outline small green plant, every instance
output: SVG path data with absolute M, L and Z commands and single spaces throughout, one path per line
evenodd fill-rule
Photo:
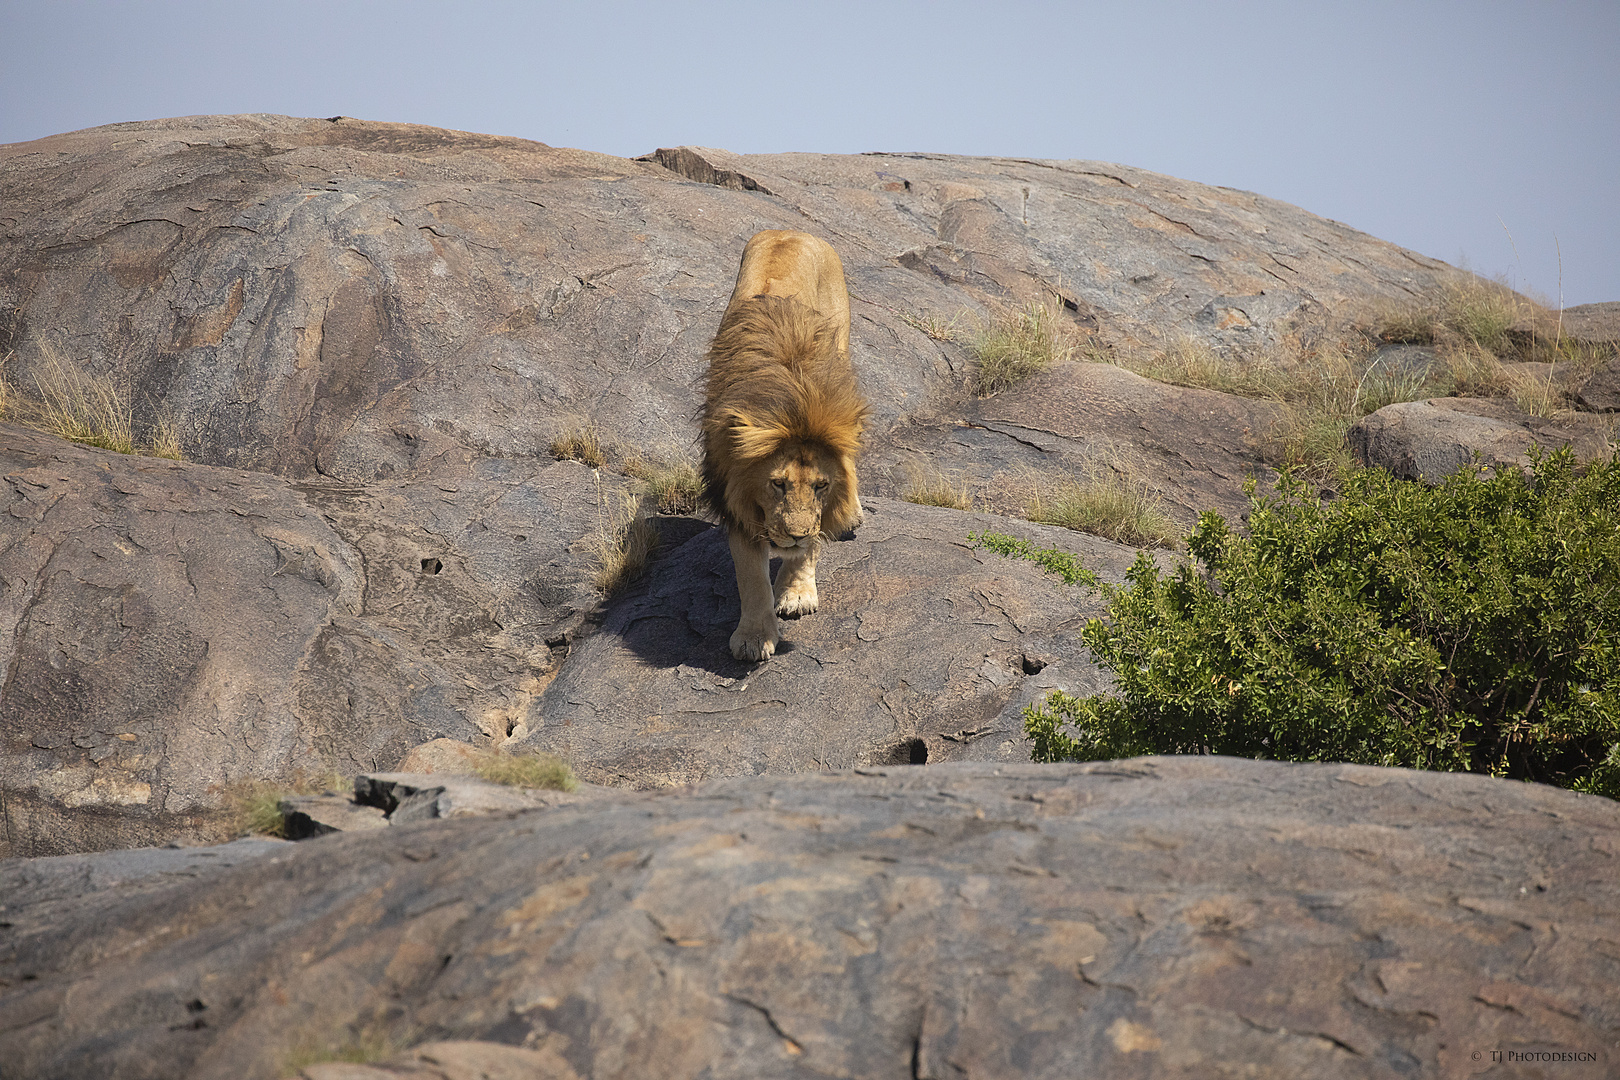
M 594 425 L 583 422 L 563 430 L 551 440 L 548 450 L 556 460 L 576 460 L 593 468 L 599 468 L 606 464 L 607 456 L 599 434 Z
M 1036 488 L 1024 513 L 1031 520 L 1096 534 L 1119 543 L 1142 547 L 1176 548 L 1182 532 L 1161 508 L 1161 500 L 1152 494 L 1145 482 L 1136 480 L 1127 470 L 1106 469 L 1084 482 L 1066 481 L 1048 493 Z
M 912 469 L 903 498 L 910 503 L 962 510 L 972 510 L 973 499 L 966 480 L 962 480 L 958 485 L 938 469 L 928 468 Z
M 701 506 L 704 489 L 704 482 L 696 467 L 685 461 L 667 462 L 634 455 L 625 461 L 624 470 L 627 474 L 642 481 L 646 495 L 654 501 L 660 513 L 668 515 L 687 515 L 695 513 Z
M 577 781 L 570 766 L 560 758 L 549 754 L 512 754 L 492 751 L 481 757 L 474 766 L 475 774 L 490 782 L 516 787 L 570 792 L 577 788 Z
M 1116 681 L 1117 693 L 1084 698 L 1055 694 L 1024 713 L 1036 760 L 1091 760 L 1149 753 L 1214 753 L 1283 760 L 1324 760 L 1487 773 L 1620 797 L 1620 468 L 1620 456 L 1578 471 L 1568 449 L 1533 456 L 1532 472 L 1464 470 L 1433 488 L 1368 469 L 1347 473 L 1338 497 L 1323 503 L 1295 478 L 1284 475 L 1275 498 L 1252 497 L 1247 535 L 1231 531 L 1220 516 L 1205 513 L 1187 541 L 1202 570 L 1189 564 L 1166 576 L 1144 555 L 1131 567 L 1125 586 L 1102 586 L 1108 618 L 1088 622 L 1081 639 Z
M 1021 309 L 1011 309 L 1000 312 L 974 335 L 972 341 L 976 388 L 979 396 L 990 396 L 1009 388 L 1067 358 L 1071 350 L 1068 333 L 1061 320 L 1061 304 L 1036 302 Z
M 999 533 L 987 532 L 982 534 L 970 533 L 967 538 L 970 547 L 986 549 L 1007 557 L 1024 559 L 1034 562 L 1045 570 L 1060 575 L 1067 584 L 1081 583 L 1099 589 L 1102 583 L 1095 573 L 1082 566 L 1077 555 L 1055 548 L 1036 548 L 1028 541 Z

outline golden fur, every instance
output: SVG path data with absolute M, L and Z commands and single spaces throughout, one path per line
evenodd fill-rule
M 745 251 L 735 291 L 710 348 L 702 429 L 706 499 L 729 532 L 744 611 L 730 647 L 739 659 L 769 658 L 780 635 L 775 616 L 813 613 L 819 603 L 813 574 L 821 537 L 833 538 L 856 525 L 860 519 L 855 463 L 869 410 L 860 395 L 848 354 L 848 305 L 841 265 L 828 244 L 802 233 L 772 231 L 756 235 Z M 772 553 L 784 560 L 773 591 L 767 573 Z

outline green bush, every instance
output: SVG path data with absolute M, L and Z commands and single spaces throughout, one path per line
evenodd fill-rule
M 1248 536 L 1235 533 L 1215 514 L 1205 514 L 1186 542 L 1198 562 L 1163 575 L 1148 557 L 1138 557 L 1123 586 L 1103 586 L 1109 617 L 1089 621 L 1081 638 L 1116 681 L 1117 695 L 1076 698 L 1057 693 L 1024 714 L 1036 761 L 1095 760 L 1149 753 L 1213 753 L 1282 760 L 1324 760 L 1486 773 L 1620 797 L 1620 456 L 1578 472 L 1568 449 L 1536 458 L 1531 473 L 1463 471 L 1434 489 L 1369 469 L 1346 474 L 1340 495 L 1324 503 L 1285 475 L 1276 498 L 1252 498 Z

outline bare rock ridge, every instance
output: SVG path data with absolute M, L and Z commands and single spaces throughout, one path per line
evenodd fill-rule
M 1620 972 L 1620 809 L 1613 801 L 1475 776 L 1209 758 L 1152 758 L 1085 766 L 967 764 L 730 779 L 691 793 L 610 793 L 590 802 L 506 816 L 433 821 L 246 852 L 221 847 L 215 870 L 190 851 L 157 851 L 0 862 L 7 947 L 0 954 L 0 1058 L 21 1077 L 276 1080 L 305 1062 L 368 1047 L 414 1047 L 393 1066 L 306 1065 L 309 1080 L 421 1077 L 1019 1077 L 1237 1075 L 1266 1079 L 1500 1075 L 1611 1076 L 1620 1023 L 1613 987 Z M 1556 1069 L 1490 1062 L 1490 1052 L 1561 1053 Z M 515 1071 L 453 1072 L 477 1058 Z
M 459 467 L 461 457 L 533 458 L 568 420 L 589 419 L 628 446 L 679 451 L 691 446 L 691 386 L 729 290 L 742 241 L 763 227 L 813 228 L 835 244 L 846 264 L 854 304 L 853 351 L 879 420 L 877 445 L 899 424 L 952 422 L 963 400 L 964 348 L 928 338 L 915 317 L 982 317 L 986 305 L 1061 294 L 1078 323 L 1113 340 L 1195 334 L 1217 341 L 1260 341 L 1286 331 L 1292 319 L 1380 298 L 1419 298 L 1457 271 L 1277 201 L 1112 165 L 915 155 L 736 155 L 686 148 L 638 162 L 533 143 L 406 125 L 245 115 L 119 124 L 0 149 L 0 348 L 24 377 L 42 344 L 137 388 L 142 410 L 169 409 L 193 461 L 363 484 Z

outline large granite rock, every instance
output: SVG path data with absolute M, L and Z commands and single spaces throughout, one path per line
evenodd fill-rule
M 865 522 L 852 540 L 827 544 L 818 567 L 819 612 L 783 623 L 785 642 L 762 664 L 735 661 L 727 648 L 739 611 L 734 569 L 722 529 L 712 528 L 658 561 L 643 583 L 611 606 L 599 631 L 576 648 L 546 692 L 532 704 L 513 746 L 561 754 L 587 781 L 643 787 L 689 783 L 721 776 L 958 759 L 1027 760 L 1021 709 L 1055 689 L 1093 693 L 1108 684 L 1077 639 L 1085 620 L 1102 612 L 1100 600 L 1082 585 L 1069 586 L 1031 563 L 969 548 L 969 532 L 999 531 L 1078 553 L 1085 564 L 1109 580 L 1120 581 L 1137 552 L 1086 534 L 998 517 L 873 498 L 863 499 Z
M 9 381 L 24 389 L 49 352 L 129 390 L 138 426 L 171 416 L 191 466 L 129 460 L 0 427 L 10 502 L 0 521 L 0 797 L 7 826 L 0 851 L 33 854 L 214 836 L 225 788 L 240 780 L 395 768 L 407 748 L 437 737 L 566 745 L 585 774 L 657 783 L 736 771 L 1009 750 L 1019 703 L 1061 675 L 1094 686 L 1073 641 L 1084 608 L 1029 567 L 987 566 L 960 546 L 976 519 L 889 512 L 907 531 L 833 555 L 829 610 L 794 627 L 801 654 L 777 658 L 748 693 L 780 677 L 820 688 L 748 700 L 757 721 L 782 700 L 844 717 L 810 752 L 714 721 L 708 729 L 671 721 L 694 701 L 742 701 L 706 637 L 728 618 L 730 570 L 713 536 L 680 548 L 700 523 L 667 523 L 664 568 L 648 590 L 605 613 L 591 587 L 590 545 L 628 480 L 549 457 L 552 435 L 591 422 L 623 453 L 692 457 L 697 379 L 746 238 L 764 227 L 809 228 L 838 247 L 852 288 L 854 360 L 876 415 L 862 488 L 876 497 L 902 494 L 914 465 L 964 476 L 992 510 L 1017 512 L 1026 487 L 1121 465 L 1137 471 L 1186 525 L 1203 508 L 1241 514 L 1243 477 L 1268 474 L 1250 444 L 1269 422 L 1267 407 L 1203 391 L 1162 388 L 1110 367 L 1070 364 L 988 402 L 970 396 L 968 347 L 925 334 L 928 318 L 973 323 L 997 306 L 1058 297 L 1075 333 L 1129 346 L 1190 334 L 1221 347 L 1268 344 L 1371 301 L 1429 296 L 1458 271 L 1277 201 L 1113 165 L 920 155 L 735 155 L 688 146 L 634 161 L 505 138 L 397 124 L 255 115 L 133 122 L 0 147 L 0 347 Z M 639 766 L 636 732 L 582 725 L 582 696 L 596 714 L 674 725 Z M 578 648 L 599 617 L 627 618 L 638 615 L 587 651 Z M 1030 621 L 996 610 L 986 586 L 1011 589 Z M 940 576 L 902 570 L 899 552 L 939 563 Z M 663 634 L 649 661 L 632 647 Z
M 1569 444 L 1579 460 L 1591 460 L 1607 454 L 1604 432 L 1593 426 L 1528 415 L 1506 402 L 1490 399 L 1442 398 L 1389 405 L 1359 420 L 1348 433 L 1351 452 L 1364 465 L 1382 467 L 1401 479 L 1436 482 L 1476 461 L 1493 470 L 1531 465 L 1529 450 L 1534 444 L 1549 451 Z
M 1458 271 L 1275 200 L 1112 165 L 920 155 L 734 155 L 688 147 L 639 162 L 512 139 L 387 123 L 238 115 L 119 124 L 0 148 L 0 354 L 14 350 L 13 373 L 25 378 L 41 343 L 134 388 L 143 417 L 164 406 L 178 419 L 187 456 L 206 463 L 355 482 L 433 476 L 464 453 L 504 459 L 536 455 L 559 428 L 587 417 L 613 438 L 648 451 L 690 447 L 695 382 L 747 238 L 761 228 L 808 228 L 834 243 L 844 261 L 852 293 L 854 358 L 883 432 L 916 413 L 954 414 L 965 395 L 966 349 L 933 341 L 912 323 L 916 315 L 983 317 L 987 304 L 1061 295 L 1076 325 L 1112 340 L 1151 340 L 1190 332 L 1224 343 L 1269 341 L 1298 321 L 1378 298 L 1414 299 Z
M 1019 1078 L 1225 1076 L 1286 1080 L 1405 1076 L 1612 1077 L 1620 1038 L 1620 807 L 1609 800 L 1476 776 L 1207 758 L 1154 758 L 1085 766 L 963 764 L 733 779 L 675 794 L 615 793 L 590 803 L 492 818 L 463 818 L 275 846 L 247 862 L 115 887 L 83 869 L 129 854 L 0 862 L 0 1056 L 9 1077 L 274 1080 L 303 1063 L 309 1080 L 518 1076 L 605 1080 L 646 1076 Z M 392 1067 L 310 1063 L 367 1050 L 380 1057 L 415 1046 Z
M 119 455 L 0 424 L 0 673 L 1 857 L 219 837 L 226 790 L 234 781 L 393 768 L 410 747 L 436 737 L 486 742 L 505 740 L 595 604 L 589 555 L 579 545 L 597 526 L 599 479 L 574 462 L 469 461 L 432 483 L 397 481 L 360 488 L 294 482 L 261 473 Z

